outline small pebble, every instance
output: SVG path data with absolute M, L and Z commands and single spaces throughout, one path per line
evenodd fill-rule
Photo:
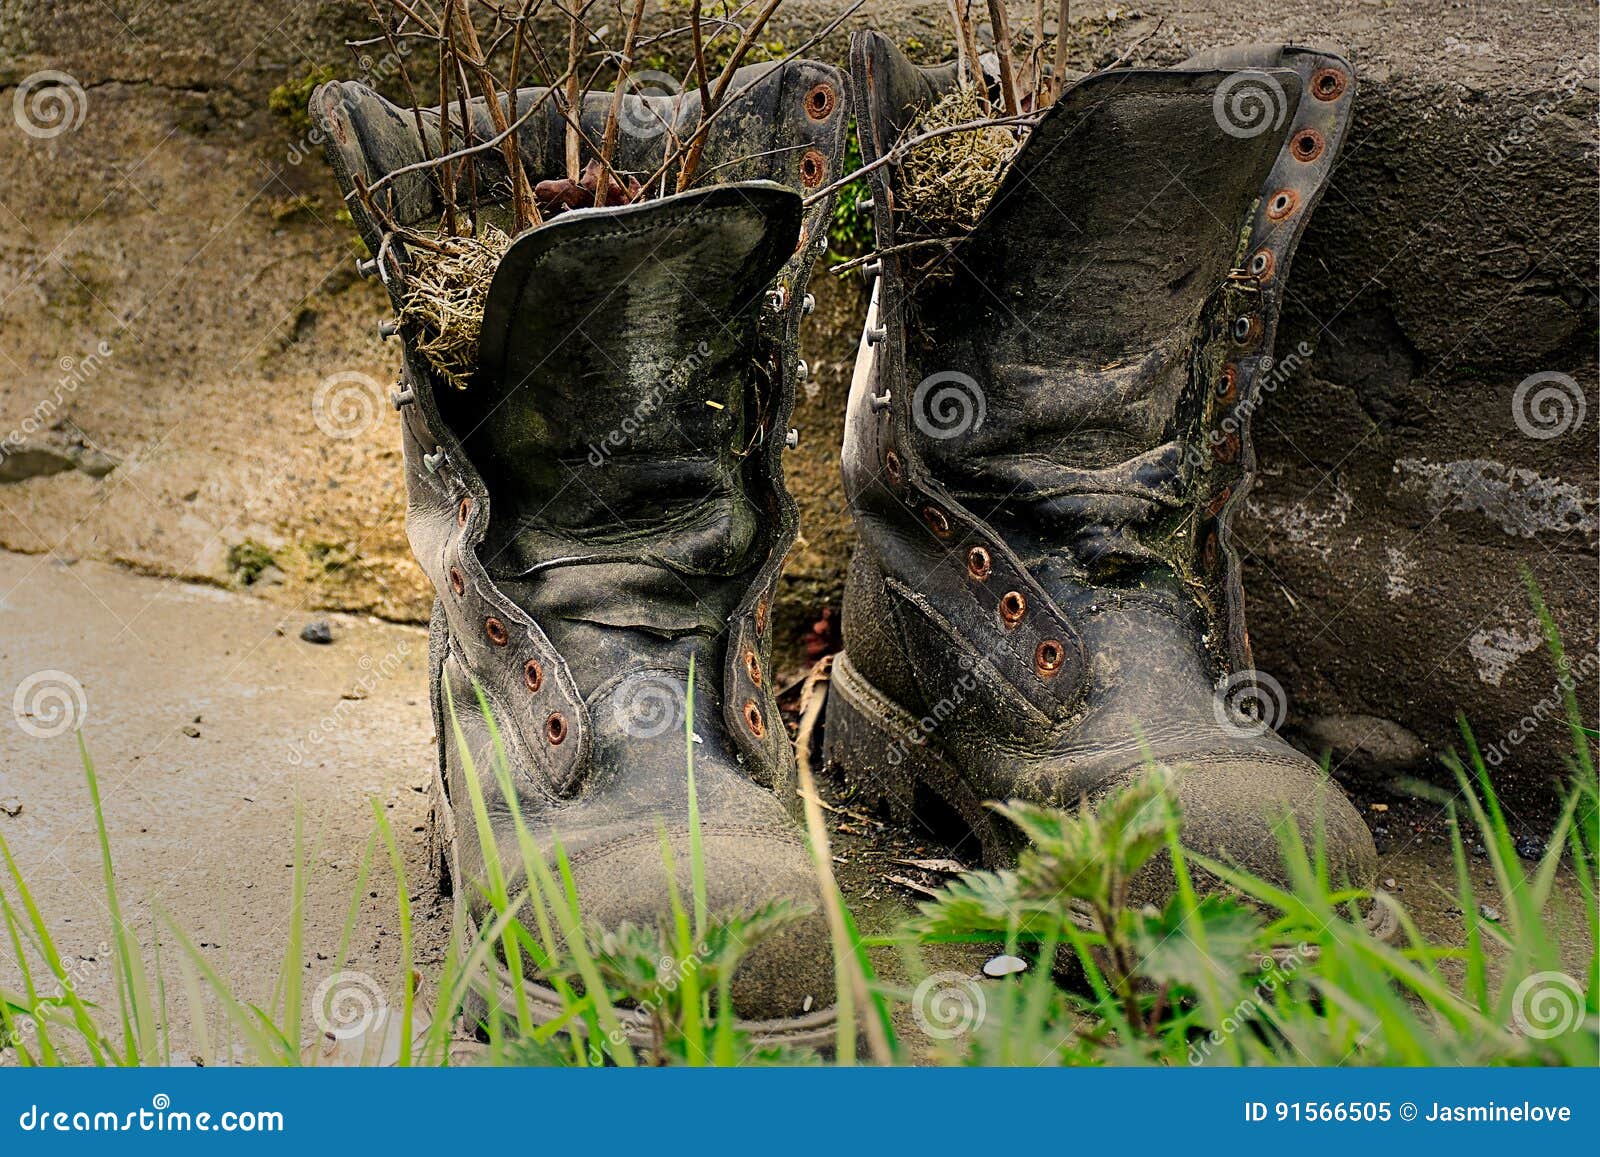
M 1487 904 L 1481 904 L 1479 908 L 1480 915 L 1485 919 L 1494 922 L 1498 922 L 1501 918 L 1501 914 L 1499 910 Z
M 200 729 L 192 724 L 182 727 L 182 733 L 186 736 L 192 738 L 199 738 L 201 735 Z
M 983 966 L 983 971 L 986 976 L 996 978 L 1021 972 L 1027 970 L 1027 963 L 1020 958 L 1009 955 L 1001 955 L 989 959 Z
M 1521 858 L 1532 861 L 1538 861 L 1542 859 L 1547 848 L 1543 841 L 1531 836 L 1524 835 L 1515 840 L 1515 850 Z
M 324 645 L 333 643 L 333 635 L 331 627 L 327 620 L 318 619 L 309 623 L 300 631 L 300 638 L 309 643 Z
M 0 811 L 8 816 L 15 817 L 21 814 L 23 807 L 21 800 L 15 797 L 7 797 L 0 800 Z

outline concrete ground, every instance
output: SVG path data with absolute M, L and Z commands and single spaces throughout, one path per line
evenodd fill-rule
M 420 925 L 416 958 L 423 967 L 439 960 L 449 918 L 425 873 L 422 839 L 432 752 L 426 685 L 426 631 L 351 616 L 298 614 L 253 598 L 202 586 L 147 578 L 101 564 L 0 553 L 0 677 L 8 707 L 0 735 L 0 831 L 31 885 L 84 996 L 115 1008 L 110 932 L 89 791 L 67 716 L 79 724 L 96 770 L 122 903 L 141 941 L 171 966 L 178 951 L 160 913 L 186 932 L 243 997 L 265 1004 L 272 997 L 290 919 L 296 812 L 301 814 L 310 879 L 304 907 L 308 994 L 333 972 L 348 905 L 374 820 L 369 799 L 383 806 L 406 853 L 406 871 Z M 346 966 L 390 982 L 400 971 L 393 873 L 378 859 L 367 887 Z M 300 629 L 315 617 L 328 619 L 335 639 L 329 646 L 301 641 Z M 0 949 L 0 984 L 12 981 L 9 946 Z M 173 1028 L 180 1039 L 190 1038 L 186 1011 L 179 1011 Z
M 334 975 L 343 927 L 373 821 L 370 800 L 384 807 L 402 848 L 417 928 L 416 960 L 426 978 L 442 958 L 450 914 L 424 869 L 423 828 L 433 747 L 426 699 L 426 632 L 362 617 L 296 612 L 246 595 L 142 575 L 95 562 L 0 552 L 0 831 L 47 917 L 80 994 L 106 1008 L 116 1007 L 110 933 L 92 808 L 72 727 L 79 724 L 97 773 L 122 904 L 150 960 L 158 948 L 175 994 L 177 947 L 166 920 L 184 930 L 243 998 L 266 1006 L 276 986 L 290 916 L 296 812 L 301 814 L 310 879 L 304 904 L 307 994 Z M 865 932 L 888 932 L 945 874 L 931 864 L 975 853 L 861 814 L 827 782 L 837 873 Z M 1461 916 L 1443 885 L 1453 878 L 1442 809 L 1413 800 L 1357 799 L 1378 836 L 1385 884 L 1400 895 L 1428 935 L 1447 942 L 1461 935 Z M 392 990 L 401 960 L 392 876 L 380 858 L 364 888 L 346 965 Z M 965 945 L 928 954 L 929 965 L 975 972 L 989 952 Z M 189 1009 L 173 998 L 174 1057 L 185 1058 L 197 1038 Z M 301 628 L 326 618 L 334 641 L 322 646 L 301 640 Z M 884 950 L 876 963 L 887 980 L 905 975 L 896 954 Z M 9 946 L 0 944 L 0 986 L 16 980 Z M 1485 859 L 1473 857 L 1480 890 L 1491 888 Z M 1586 947 L 1574 937 L 1573 968 L 1580 969 Z M 1567 906 L 1580 912 L 1578 897 L 1565 885 Z M 1529 855 L 1540 849 L 1530 828 Z

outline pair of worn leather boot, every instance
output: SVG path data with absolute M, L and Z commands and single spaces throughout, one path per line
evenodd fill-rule
M 1169 70 L 1122 70 L 1077 78 L 1035 125 L 978 225 L 932 268 L 909 250 L 882 258 L 851 394 L 842 463 L 860 544 L 851 566 L 825 739 L 826 756 L 909 816 L 943 805 L 972 829 L 991 863 L 1016 850 L 984 802 L 1011 797 L 1069 806 L 1112 790 L 1157 761 L 1175 771 L 1188 844 L 1271 876 L 1278 872 L 1275 820 L 1317 826 L 1336 873 L 1365 884 L 1375 857 L 1362 821 L 1313 764 L 1226 701 L 1251 668 L 1231 519 L 1255 468 L 1248 418 L 1274 368 L 1270 355 L 1291 256 L 1338 153 L 1354 89 L 1347 63 L 1329 54 L 1273 45 L 1210 55 Z M 506 864 L 517 864 L 514 807 L 546 850 L 560 839 L 588 920 L 655 924 L 670 910 L 662 828 L 688 892 L 686 729 L 692 736 L 710 909 L 735 911 L 786 898 L 814 911 L 756 947 L 738 971 L 731 996 L 749 1032 L 792 1044 L 825 1043 L 833 1029 L 832 951 L 795 806 L 795 761 L 772 687 L 771 608 L 798 519 L 783 474 L 808 276 L 827 239 L 830 198 L 802 199 L 840 178 L 849 112 L 844 75 L 818 62 L 744 68 L 707 138 L 700 188 L 639 203 L 568 211 L 515 238 L 492 275 L 470 387 L 442 382 L 407 331 L 399 391 L 411 545 L 436 591 L 429 662 L 439 751 L 435 844 L 439 874 L 476 917 L 484 916 L 480 840 L 457 829 L 473 769 Z M 437 111 L 399 109 L 361 84 L 333 82 L 311 104 L 354 219 L 398 307 L 405 293 L 407 227 L 439 218 L 439 181 L 417 163 L 439 152 Z M 851 83 L 863 157 L 879 160 L 957 80 L 954 67 L 919 69 L 875 32 L 854 38 Z M 617 171 L 650 173 L 699 119 L 696 95 L 623 98 L 624 121 L 678 129 L 618 136 Z M 549 99 L 516 133 L 521 162 L 533 181 L 562 172 L 565 120 Z M 879 251 L 893 251 L 901 219 L 897 153 L 871 173 Z M 1276 100 L 1265 125 L 1238 126 L 1225 104 L 1242 73 Z M 612 95 L 590 94 L 582 113 L 591 140 L 601 138 Z M 480 152 L 475 180 L 506 186 L 503 159 Z M 553 992 L 526 981 L 535 1013 L 559 1014 Z M 512 801 L 494 776 L 496 735 L 511 767 Z M 482 102 L 472 108 L 475 140 L 496 135 Z M 515 120 L 546 96 L 527 88 L 507 110 Z

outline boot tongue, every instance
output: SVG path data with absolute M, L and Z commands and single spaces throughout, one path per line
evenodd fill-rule
M 541 574 L 525 585 L 534 598 L 545 587 L 558 616 L 674 634 L 700 629 L 718 582 L 748 568 L 759 534 L 745 476 L 745 451 L 761 435 L 755 340 L 766 288 L 797 245 L 801 210 L 798 194 L 771 183 L 720 186 L 623 208 L 569 212 L 518 239 L 501 262 L 489 290 L 480 342 L 480 369 L 467 392 L 439 394 L 441 414 L 457 433 L 488 488 L 491 521 L 481 555 L 491 574 L 504 581 Z M 659 573 L 655 582 L 617 579 L 641 566 Z

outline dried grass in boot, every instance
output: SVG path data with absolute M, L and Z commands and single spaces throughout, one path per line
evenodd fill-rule
M 401 320 L 414 333 L 413 348 L 455 389 L 466 389 L 475 367 L 487 293 L 498 264 L 510 246 L 511 238 L 502 230 L 486 225 L 480 236 L 435 236 L 428 238 L 445 252 L 413 245 L 400 314 Z
M 1020 143 L 1016 129 L 994 125 L 937 136 L 909 149 L 897 175 L 900 209 L 905 214 L 897 232 L 906 241 L 954 241 L 971 231 L 987 207 Z M 905 131 L 905 140 L 930 132 L 990 117 L 974 90 L 963 88 L 952 91 L 930 107 Z

